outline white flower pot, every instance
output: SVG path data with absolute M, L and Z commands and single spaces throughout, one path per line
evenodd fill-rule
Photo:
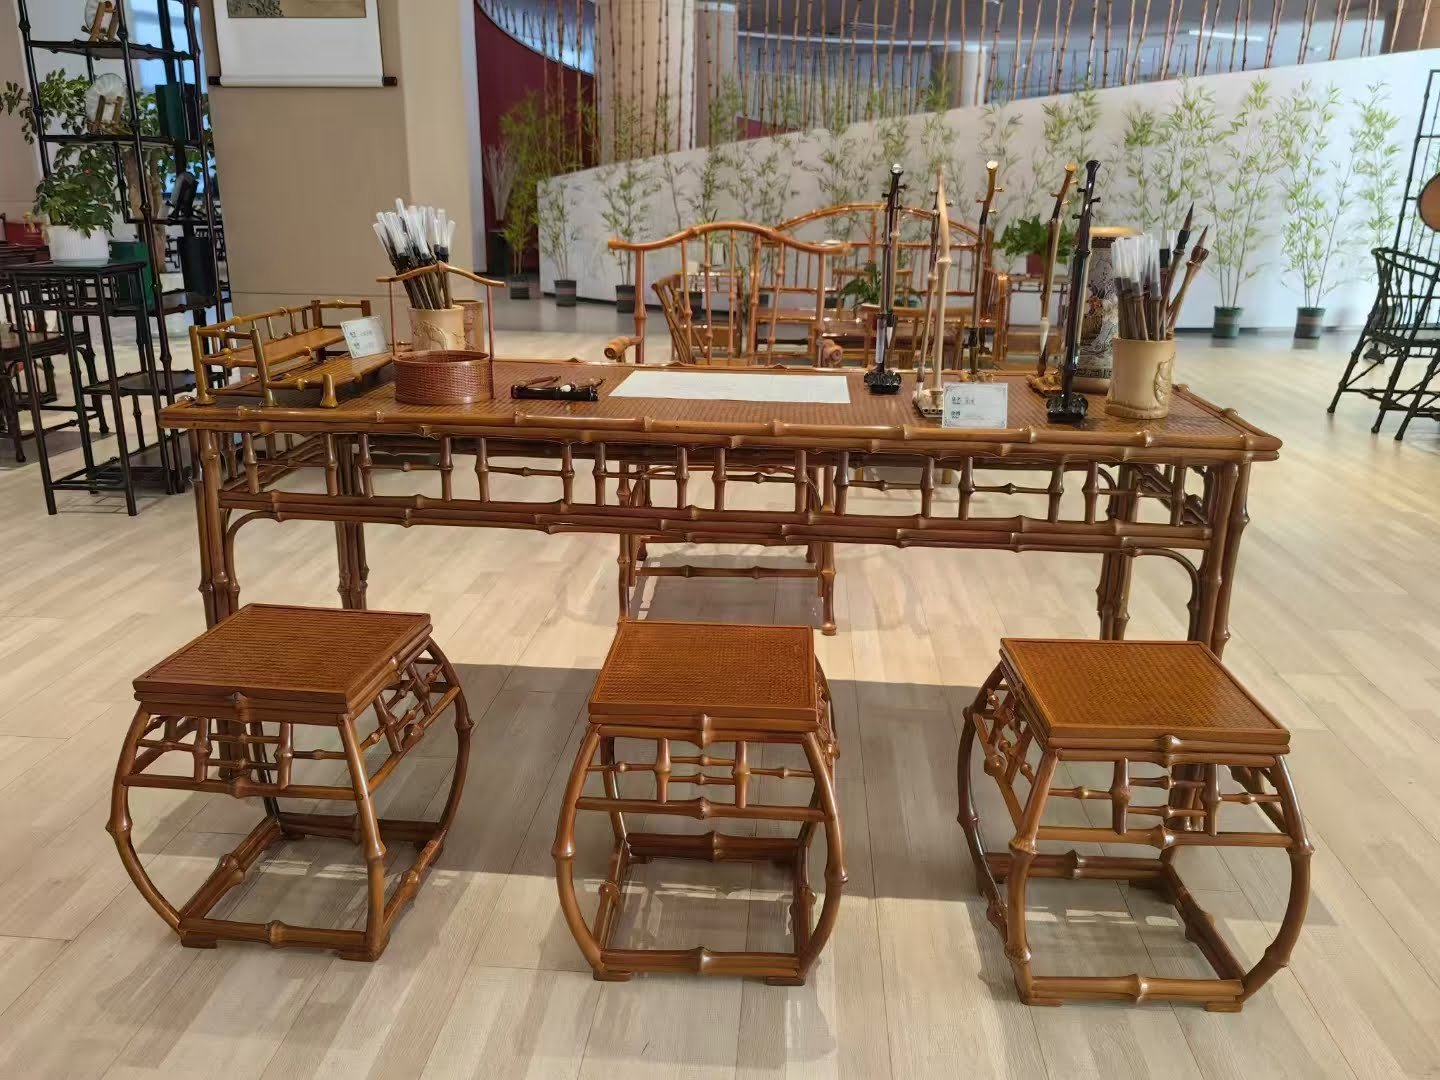
M 102 230 L 95 230 L 88 237 L 72 227 L 49 225 L 47 229 L 47 242 L 52 261 L 75 261 L 106 262 L 109 258 L 109 235 Z

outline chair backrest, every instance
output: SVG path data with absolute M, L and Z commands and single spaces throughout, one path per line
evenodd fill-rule
M 885 240 L 885 202 L 865 202 L 833 205 L 791 218 L 776 226 L 776 231 L 811 243 L 820 238 L 841 239 L 850 245 L 850 255 L 832 262 L 830 269 L 833 280 L 826 284 L 832 295 L 844 289 L 848 282 L 866 273 L 868 266 L 881 264 Z M 896 304 L 919 303 L 926 287 L 934 209 L 902 205 L 896 286 Z M 976 228 L 951 220 L 950 232 L 953 260 L 945 291 L 952 304 L 974 298 L 977 266 L 990 267 L 991 254 Z
M 1369 317 L 1369 334 L 1400 344 L 1411 343 L 1421 332 L 1440 333 L 1440 311 L 1435 304 L 1437 292 L 1440 288 L 1440 263 L 1401 250 L 1390 248 L 1376 248 L 1373 253 L 1376 260 L 1378 283 L 1377 295 Z
M 829 261 L 849 254 L 849 245 L 841 242 L 809 243 L 752 222 L 706 222 L 657 241 L 640 243 L 611 238 L 609 250 L 630 254 L 634 264 L 636 363 L 644 363 L 646 268 L 669 269 L 657 279 L 661 303 L 676 355 L 688 358 L 682 362 L 764 362 L 789 340 L 803 342 L 807 350 L 817 346 L 824 325 Z

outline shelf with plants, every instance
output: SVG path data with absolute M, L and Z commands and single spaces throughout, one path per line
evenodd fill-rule
M 79 265 L 140 263 L 133 294 L 119 295 L 109 314 L 152 322 L 158 360 L 141 372 L 115 376 L 151 386 L 157 409 L 181 392 L 166 326 L 168 315 L 188 312 L 201 324 L 212 309 L 217 319 L 225 318 L 229 288 L 222 271 L 223 227 L 218 211 L 212 151 L 200 58 L 199 0 L 158 4 L 159 44 L 131 41 L 123 5 L 99 4 L 104 15 L 77 30 L 90 36 L 65 42 L 31 36 L 30 0 L 16 0 L 27 86 L 11 82 L 0 88 L 0 118 L 17 117 L 26 142 L 39 147 L 42 177 L 37 187 L 33 215 L 46 226 L 52 257 Z M 173 240 L 186 287 L 166 291 L 162 278 Z M 84 75 L 64 69 L 46 70 L 49 54 L 77 55 L 85 59 Z M 138 61 L 163 64 L 163 79 L 149 92 L 139 82 Z M 135 227 L 136 239 L 111 238 L 110 231 L 120 222 Z M 119 65 L 97 71 L 98 61 L 119 61 Z
M 63 41 L 31 39 L 30 45 L 34 50 L 87 57 L 100 60 L 172 61 L 185 62 L 192 58 L 190 52 L 133 42 L 107 41 L 94 41 L 83 39 Z

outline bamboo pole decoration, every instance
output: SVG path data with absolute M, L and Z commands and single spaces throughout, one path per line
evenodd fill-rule
M 814 68 L 812 28 L 813 0 L 806 0 L 805 9 L 805 24 L 804 63 L 805 75 L 803 83 L 804 90 L 803 111 L 808 126 L 821 126 L 815 123 L 813 85 L 816 77 Z M 822 51 L 822 61 L 824 56 Z
M 1268 70 L 1273 64 L 1273 57 L 1278 37 L 1284 0 L 1272 0 L 1272 14 L 1268 37 L 1264 66 Z
M 575 163 L 577 168 L 587 164 L 584 141 L 585 137 L 585 112 L 583 95 L 582 74 L 583 63 L 581 53 L 583 42 L 582 32 L 583 24 L 581 4 L 584 0 L 576 0 L 574 38 L 575 57 L 574 78 L 574 107 Z
M 1391 52 L 1396 51 L 1399 30 L 1403 22 L 1406 0 L 1397 0 L 1389 41 L 1386 51 Z M 1418 0 L 1418 2 L 1425 3 L 1428 8 L 1428 0 Z
M 975 76 L 974 99 L 976 103 L 984 102 L 987 96 L 984 81 L 988 65 L 984 63 L 977 63 L 977 72 Z M 977 62 L 985 44 L 989 3 L 982 3 L 980 11 L 980 23 L 977 42 Z M 962 25 L 964 20 L 966 4 L 962 0 L 961 7 Z
M 906 112 L 915 112 L 917 104 L 912 88 L 918 83 L 913 77 L 911 64 L 912 48 L 914 43 L 916 2 L 910 2 L 908 13 L 908 26 L 906 38 L 906 44 L 902 67 L 902 84 L 906 90 L 907 100 Z
M 1339 0 L 1336 6 L 1335 16 L 1333 21 L 1330 46 L 1327 58 L 1332 61 L 1336 59 L 1340 42 L 1342 28 L 1348 17 L 1349 0 Z
M 1038 33 L 1044 4 L 1038 0 L 1035 4 L 1035 11 L 1024 70 L 1024 85 L 1028 88 L 1032 81 L 1034 68 L 1034 55 L 1038 37 Z M 1056 0 L 1056 6 L 1058 12 L 1058 0 Z
M 1214 44 L 1216 32 L 1220 22 L 1224 0 L 1216 0 L 1215 10 L 1210 21 L 1209 34 L 1208 38 L 1204 38 L 1204 50 L 1203 59 L 1200 70 L 1208 72 L 1211 51 Z M 1197 39 L 1197 49 L 1200 43 Z
M 1110 53 L 1112 37 L 1112 16 L 1113 0 L 1106 0 L 1105 7 L 1104 36 L 1102 50 L 1102 63 L 1101 86 L 1109 86 L 1109 79 Z
M 1087 47 L 1086 80 L 1087 84 L 1092 80 L 1095 69 L 1094 53 L 1095 49 L 1100 0 L 1091 0 L 1092 10 L 1092 18 Z M 1109 0 L 1106 0 L 1108 9 Z
M 1318 0 L 1307 0 L 1301 28 L 1296 64 L 1303 64 L 1307 53 L 1311 29 Z
M 1207 21 L 1209 5 L 1209 0 L 1202 0 L 1199 27 L 1195 45 L 1195 60 L 1192 74 L 1198 76 L 1201 71 L 1201 44 L 1204 38 Z
M 1143 56 L 1143 51 L 1148 34 L 1151 6 L 1151 0 L 1145 0 L 1141 24 L 1140 37 L 1134 57 L 1130 64 L 1127 78 L 1129 83 L 1133 84 L 1139 81 L 1139 69 Z
M 800 6 L 797 0 L 791 0 L 793 12 L 792 23 L 792 42 L 790 72 L 788 77 L 791 90 L 786 99 L 793 102 L 801 112 L 797 120 L 798 126 L 802 129 L 812 126 L 802 108 L 803 94 L 803 82 L 800 65 Z
M 1230 53 L 1227 70 L 1233 73 L 1236 55 L 1241 39 L 1241 19 L 1243 11 L 1244 0 L 1236 0 L 1236 4 L 1232 30 Z
M 890 31 L 890 40 L 887 47 L 884 81 L 887 109 L 899 114 L 910 111 L 903 106 L 897 108 L 894 101 L 893 89 L 895 80 L 894 71 L 894 46 L 898 25 L 899 5 L 898 0 L 892 0 L 892 17 Z M 912 12 L 914 0 L 911 1 Z
M 1077 0 L 1068 0 L 1068 4 L 1063 36 L 1057 54 L 1051 89 L 1052 94 L 1059 92 L 1065 63 L 1065 58 L 1068 48 L 1073 18 Z
M 655 44 L 656 61 L 655 96 L 653 100 L 650 148 L 651 153 L 658 153 L 668 149 L 669 136 L 665 138 L 666 146 L 661 144 L 661 113 L 666 114 L 666 128 L 668 129 L 669 103 L 665 80 L 669 67 L 669 28 L 667 24 L 667 5 L 656 4 L 656 26 L 657 36 Z
M 860 5 L 863 0 L 856 0 L 854 13 L 850 27 L 850 74 L 848 86 L 848 98 L 847 103 L 850 113 L 847 119 L 853 121 L 855 117 L 854 109 L 858 97 L 859 79 L 858 56 L 858 26 L 860 15 Z
M 1134 44 L 1134 38 L 1137 0 L 1130 0 L 1125 46 L 1120 68 L 1119 78 L 1122 85 L 1128 81 L 1132 49 Z
M 1422 9 L 1420 22 L 1414 44 L 1417 49 L 1425 39 L 1426 29 L 1432 4 L 1426 2 Z

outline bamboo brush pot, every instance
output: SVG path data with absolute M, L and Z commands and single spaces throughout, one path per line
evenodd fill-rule
M 1108 415 L 1129 419 L 1158 419 L 1168 415 L 1172 387 L 1173 367 L 1176 354 L 1176 343 L 1173 338 L 1160 341 L 1136 340 L 1117 338 L 1113 340 L 1113 368 L 1104 408 Z
M 461 306 L 439 309 L 410 309 L 411 347 L 414 351 L 466 351 L 465 310 Z

